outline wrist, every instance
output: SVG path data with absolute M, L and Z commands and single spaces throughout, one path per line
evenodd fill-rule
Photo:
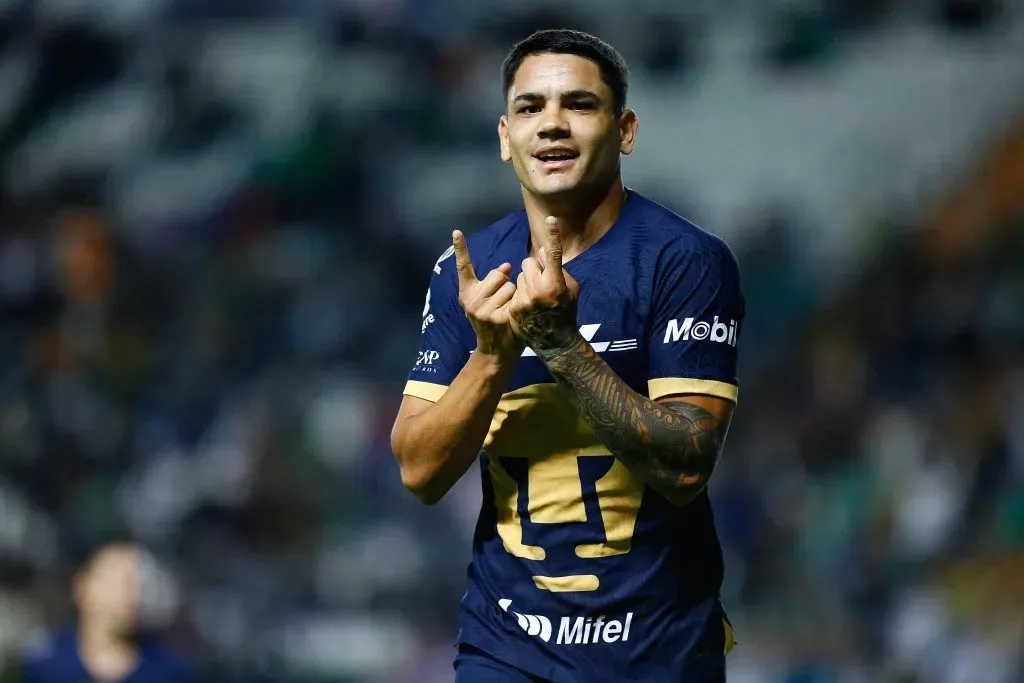
M 540 358 L 546 362 L 557 358 L 578 348 L 581 343 L 587 343 L 576 328 L 571 330 L 557 331 L 545 336 L 538 343 L 530 345 Z
M 496 376 L 509 372 L 514 367 L 522 352 L 522 348 L 516 349 L 495 349 L 481 348 L 479 345 L 473 352 L 471 357 L 480 367 L 484 371 L 492 374 Z

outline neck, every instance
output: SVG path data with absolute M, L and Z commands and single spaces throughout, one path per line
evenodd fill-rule
M 136 644 L 130 639 L 122 636 L 99 624 L 86 622 L 81 625 L 78 635 L 78 644 L 79 654 L 83 664 L 92 676 L 99 680 L 121 680 L 131 673 L 137 662 L 138 652 Z
M 543 198 L 532 195 L 524 191 L 524 202 L 531 233 L 531 254 L 536 253 L 537 245 L 543 244 L 547 216 L 556 216 L 562 229 L 563 262 L 569 261 L 597 241 L 613 226 L 619 215 L 625 200 L 625 189 L 619 175 L 608 189 L 585 196 L 577 195 L 565 198 Z

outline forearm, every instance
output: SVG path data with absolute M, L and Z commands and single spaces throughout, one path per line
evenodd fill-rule
M 502 363 L 489 354 L 474 353 L 440 399 L 424 411 L 403 419 L 396 427 L 391 445 L 401 467 L 403 481 L 424 503 L 433 504 L 440 500 L 461 477 L 477 458 L 511 370 L 508 363 Z
M 672 502 L 684 504 L 694 499 L 707 486 L 728 430 L 725 422 L 700 406 L 679 402 L 670 407 L 652 400 L 633 390 L 616 374 L 582 337 L 576 335 L 537 352 L 559 385 L 567 389 L 579 412 L 607 448 L 633 473 Z

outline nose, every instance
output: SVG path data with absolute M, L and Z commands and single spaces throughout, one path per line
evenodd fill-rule
M 569 137 L 570 131 L 567 118 L 564 115 L 563 108 L 556 103 L 544 108 L 543 118 L 538 129 L 538 134 L 542 139 L 551 140 L 563 139 Z

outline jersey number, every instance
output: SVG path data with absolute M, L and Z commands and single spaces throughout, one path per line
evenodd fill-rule
M 523 522 L 519 510 L 520 491 L 525 485 L 526 513 L 531 524 L 587 523 L 587 500 L 595 499 L 602 523 L 603 541 L 575 545 L 575 556 L 585 559 L 607 557 L 628 553 L 631 548 L 635 525 L 644 490 L 643 484 L 620 462 L 611 455 L 594 455 L 556 454 L 542 459 L 506 458 L 490 460 L 490 473 L 494 488 L 497 517 L 497 529 L 507 551 L 520 558 L 542 562 L 546 557 L 545 548 L 524 543 Z M 598 576 L 591 574 L 554 577 L 534 576 L 534 583 L 541 589 L 560 592 L 597 590 L 599 584 Z M 604 475 L 585 482 L 581 470 L 594 471 L 582 461 L 602 458 L 611 463 Z M 520 473 L 525 468 L 525 476 L 513 477 L 509 471 Z M 526 460 L 526 468 L 517 467 Z M 586 482 L 588 491 L 583 493 Z

